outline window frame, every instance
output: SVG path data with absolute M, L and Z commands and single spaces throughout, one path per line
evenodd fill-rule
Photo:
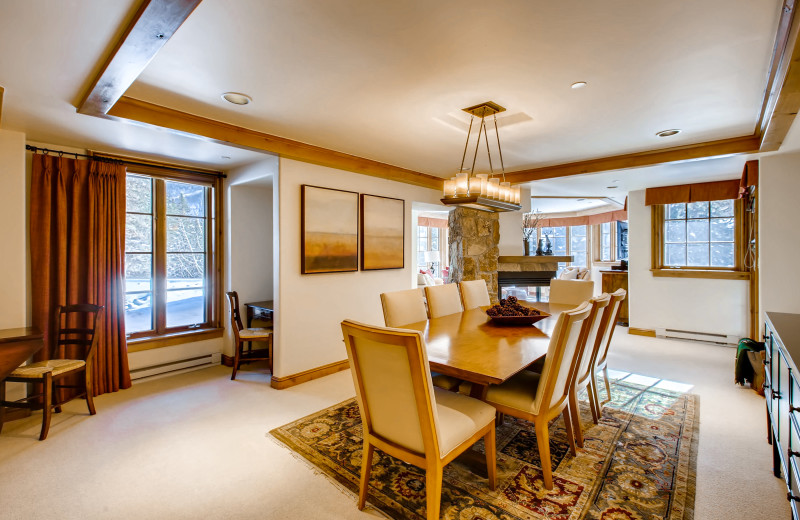
M 706 278 L 731 279 L 750 279 L 751 273 L 744 268 L 744 256 L 747 219 L 744 218 L 744 204 L 742 199 L 733 199 L 734 203 L 734 267 L 696 266 L 670 266 L 665 264 L 664 259 L 665 248 L 664 244 L 665 204 L 652 204 L 651 209 L 651 273 L 657 277 Z
M 223 301 L 222 280 L 223 258 L 223 231 L 222 224 L 223 206 L 222 173 L 218 172 L 191 171 L 165 165 L 132 163 L 128 165 L 127 174 L 153 178 L 153 264 L 152 268 L 153 329 L 126 334 L 130 352 L 222 337 L 224 330 L 221 322 Z M 201 185 L 208 188 L 206 195 L 207 226 L 205 239 L 206 243 L 205 290 L 207 295 L 205 303 L 206 321 L 201 324 L 172 327 L 166 327 L 166 256 L 167 229 L 166 224 L 166 181 L 180 182 Z
M 417 225 L 417 254 L 432 251 L 433 233 L 434 228 L 438 230 L 438 249 L 440 256 L 439 267 L 438 271 L 441 276 L 442 269 L 449 269 L 448 228 L 441 228 L 433 226 L 425 226 Z M 424 228 L 426 233 L 425 239 L 426 249 L 419 249 L 420 241 L 420 228 Z M 427 271 L 429 264 L 425 262 L 424 266 Z M 417 271 L 423 266 L 417 263 Z
M 613 220 L 608 222 L 610 233 L 610 260 L 602 260 L 602 224 L 597 224 L 591 225 L 592 241 L 592 264 L 608 265 L 616 263 L 620 261 L 617 248 L 618 240 L 618 221 Z M 630 245 L 629 247 L 629 256 L 630 254 Z

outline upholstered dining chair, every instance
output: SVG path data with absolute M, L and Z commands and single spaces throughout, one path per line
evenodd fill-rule
M 549 304 L 568 305 L 578 305 L 583 302 L 588 300 L 592 297 L 594 288 L 594 282 L 587 280 L 568 280 L 554 279 L 550 281 Z
M 43 409 L 42 425 L 39 440 L 45 440 L 48 434 L 53 410 L 58 414 L 63 404 L 77 397 L 85 397 L 90 415 L 96 415 L 96 410 L 93 401 L 92 375 L 94 354 L 98 343 L 97 324 L 102 322 L 105 307 L 91 304 L 59 305 L 54 312 L 55 336 L 50 359 L 23 365 L 15 370 L 4 380 L 0 382 L 0 429 L 2 429 L 5 407 L 35 409 Z M 13 402 L 5 401 L 5 382 L 40 383 L 43 393 L 28 396 Z M 63 392 L 70 388 L 74 392 Z M 71 380 L 62 383 L 67 377 Z M 74 379 L 78 380 L 76 385 Z
M 484 441 L 489 487 L 494 491 L 496 479 L 495 412 L 493 407 L 478 400 L 433 387 L 429 373 L 425 344 L 419 331 L 371 326 L 345 319 L 341 324 L 361 415 L 364 442 L 358 504 L 358 509 L 363 509 L 367 496 L 374 448 L 426 470 L 427 519 L 439 519 L 443 467 L 483 437 Z
M 408 324 L 428 320 L 428 314 L 423 297 L 422 289 L 411 289 L 384 293 L 380 295 L 386 327 L 401 327 Z M 457 389 L 461 383 L 459 379 L 436 373 L 432 373 L 433 385 L 448 390 Z
M 235 380 L 238 371 L 241 365 L 255 361 L 268 361 L 270 372 L 273 368 L 273 343 L 272 339 L 273 331 L 271 323 L 267 327 L 255 328 L 244 328 L 242 322 L 239 307 L 239 297 L 236 291 L 226 292 L 230 308 L 231 326 L 234 336 L 234 356 L 231 380 Z M 252 349 L 252 342 L 267 342 L 267 349 Z M 245 343 L 249 344 L 245 350 Z
M 574 376 L 576 361 L 583 322 L 589 315 L 592 308 L 585 302 L 578 307 L 561 313 L 553 330 L 541 375 L 531 371 L 521 371 L 502 384 L 488 387 L 486 402 L 494 406 L 498 412 L 533 422 L 541 463 L 545 487 L 549 490 L 553 488 L 552 467 L 549 442 L 549 421 L 563 414 L 566 432 L 572 454 L 576 452 L 573 430 L 568 401 L 569 386 Z
M 580 418 L 580 414 L 577 395 L 580 390 L 589 387 L 587 390 L 593 422 L 597 425 L 599 418 L 596 398 L 597 393 L 592 381 L 591 375 L 593 368 L 592 363 L 601 337 L 598 333 L 603 323 L 603 313 L 610 303 L 611 298 L 606 292 L 588 301 L 591 307 L 590 313 L 584 323 L 579 344 L 579 356 L 576 363 L 577 369 L 574 380 L 569 389 L 569 405 L 577 447 L 583 447 L 583 435 Z
M 460 287 L 462 307 L 466 310 L 491 305 L 490 299 L 487 286 L 486 281 L 482 279 L 474 280 L 460 282 L 459 287 Z
M 598 335 L 597 343 L 592 361 L 592 367 L 590 375 L 591 380 L 591 384 L 590 388 L 595 392 L 594 401 L 596 404 L 596 415 L 599 419 L 601 412 L 601 405 L 611 400 L 611 392 L 608 374 L 607 361 L 610 344 L 618 319 L 622 302 L 626 296 L 626 290 L 621 288 L 610 295 L 610 304 L 604 309 L 600 331 Z M 602 402 L 599 401 L 599 396 L 597 392 L 597 382 L 596 375 L 598 370 L 603 370 L 604 378 L 604 383 L 606 388 L 608 399 Z
M 452 283 L 443 285 L 427 286 L 424 288 L 428 306 L 428 311 L 431 318 L 435 318 L 452 314 L 458 313 L 463 311 L 460 295 L 456 284 Z

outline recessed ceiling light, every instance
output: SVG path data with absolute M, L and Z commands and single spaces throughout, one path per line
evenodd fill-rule
M 232 159 L 231 158 L 231 156 L 225 155 L 224 155 L 220 157 L 223 159 L 228 160 Z
M 571 86 L 572 89 L 578 89 L 583 88 L 587 86 L 587 82 L 583 81 L 580 81 L 573 83 Z
M 580 199 L 575 199 L 579 202 L 585 201 L 585 199 L 583 198 L 578 198 Z
M 616 189 L 619 187 L 615 185 L 612 186 L 607 186 L 607 189 Z
M 233 104 L 240 105 L 246 105 L 253 101 L 251 97 L 245 94 L 233 92 L 227 92 L 223 93 L 221 97 L 225 100 Z
M 681 132 L 681 130 L 679 129 L 668 129 L 670 130 L 665 130 L 655 133 L 659 137 L 666 137 L 673 136 Z

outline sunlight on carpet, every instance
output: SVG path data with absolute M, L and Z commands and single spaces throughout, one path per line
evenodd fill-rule
M 581 408 L 585 445 L 574 458 L 569 452 L 562 418 L 550 424 L 552 466 L 554 470 L 554 490 L 544 489 L 533 425 L 510 417 L 497 427 L 498 483 L 496 491 L 489 490 L 485 478 L 476 475 L 457 460 L 445 467 L 441 507 L 442 517 L 450 519 L 475 519 L 644 520 L 649 519 L 692 520 L 693 513 L 698 430 L 697 397 L 688 393 L 692 385 L 609 370 L 612 398 L 605 406 L 599 425 L 593 424 L 584 393 Z M 362 439 L 361 418 L 355 399 L 351 399 L 271 431 L 272 436 L 340 484 L 357 494 L 361 461 Z M 423 471 L 375 450 L 368 502 L 391 518 L 425 518 L 425 477 Z M 601 401 L 608 399 L 601 379 L 599 387 Z M 483 451 L 481 440 L 474 449 Z

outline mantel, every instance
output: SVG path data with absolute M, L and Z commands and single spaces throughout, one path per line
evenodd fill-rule
M 558 263 L 568 263 L 573 261 L 573 256 L 549 256 L 544 255 L 540 256 L 498 256 L 498 271 L 503 272 L 520 272 L 543 271 L 550 271 L 554 274 L 558 267 Z

